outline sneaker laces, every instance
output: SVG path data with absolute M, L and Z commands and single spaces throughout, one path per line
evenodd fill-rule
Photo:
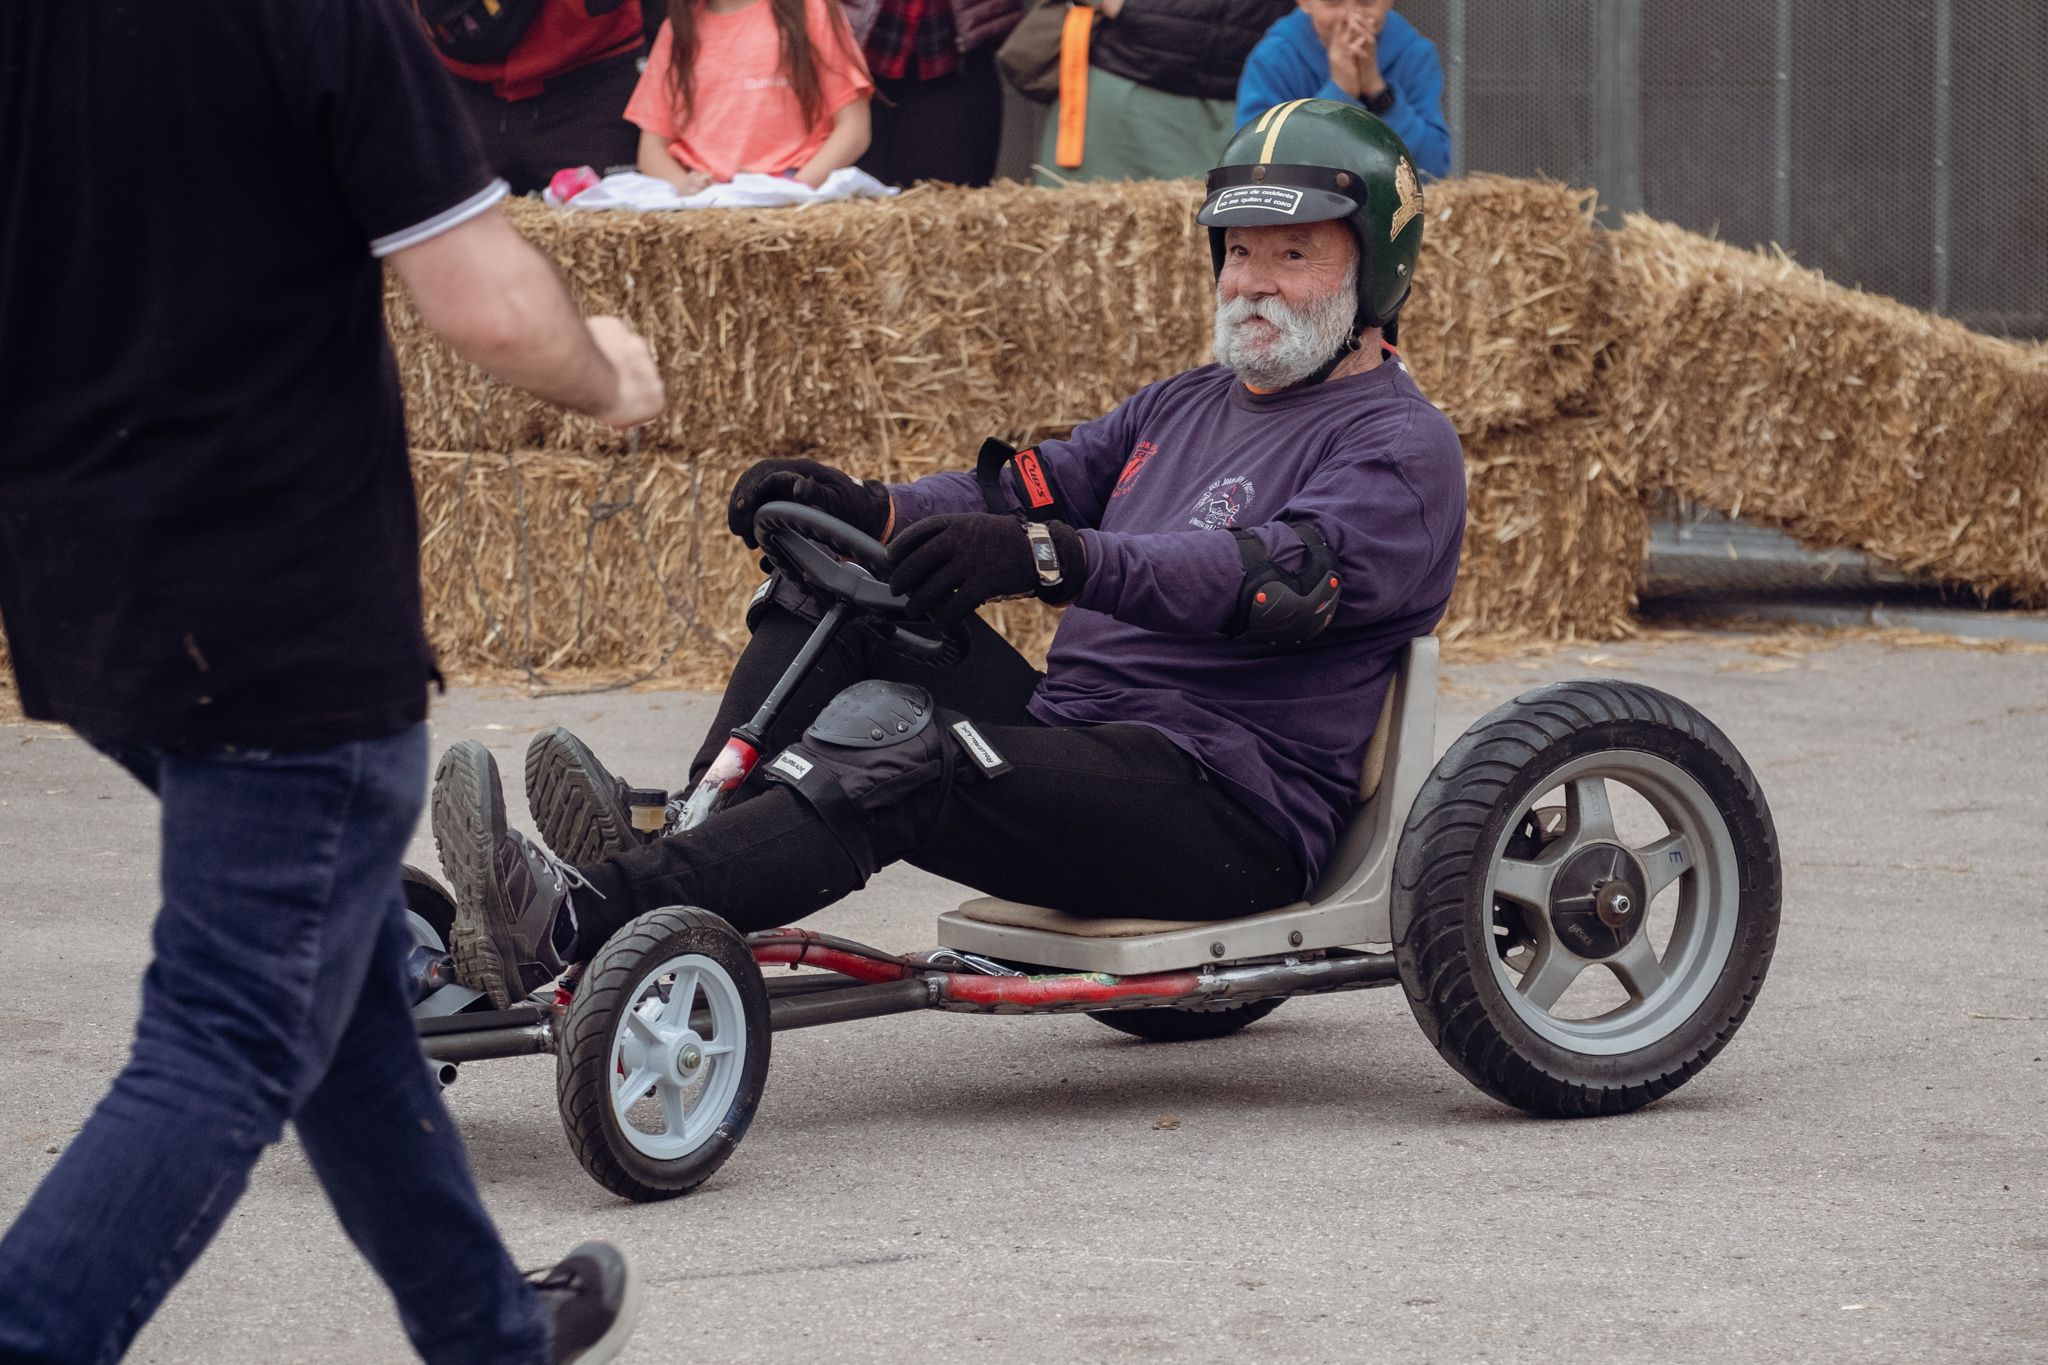
M 530 856 L 535 856 L 568 887 L 589 891 L 600 899 L 605 899 L 603 893 L 595 888 L 580 871 L 557 855 L 538 840 L 527 840 Z
M 582 1283 L 574 1270 L 563 1264 L 557 1264 L 546 1268 L 522 1271 L 521 1276 L 536 1293 L 552 1291 L 576 1291 Z

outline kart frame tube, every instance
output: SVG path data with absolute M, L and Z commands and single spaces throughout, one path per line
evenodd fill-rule
M 1152 1007 L 1220 1005 L 1268 998 L 1382 987 L 1399 981 L 1393 954 L 1336 950 L 1318 956 L 1280 959 L 1123 977 L 1078 972 L 1029 975 L 992 975 L 939 969 L 862 944 L 809 930 L 785 929 L 756 934 L 749 940 L 758 964 L 821 967 L 819 975 L 767 977 L 772 1033 L 926 1009 L 977 1014 L 1049 1014 Z M 503 1011 L 421 1022 L 421 1046 L 435 1061 L 464 1062 L 554 1051 L 555 1012 L 530 1004 Z

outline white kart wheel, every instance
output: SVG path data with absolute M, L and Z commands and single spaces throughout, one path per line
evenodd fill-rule
M 743 1136 L 762 1092 L 769 1058 L 768 1000 L 765 986 L 744 940 L 720 918 L 701 910 L 674 907 L 642 914 L 613 937 L 589 964 L 564 1021 L 558 1064 L 558 1092 L 565 1128 L 583 1166 L 601 1185 L 627 1198 L 642 1201 L 670 1198 L 693 1189 L 723 1164 Z
M 638 996 L 619 1012 L 610 1039 L 611 1104 L 623 1138 L 637 1151 L 656 1160 L 674 1160 L 700 1148 L 727 1112 L 740 1087 L 748 1047 L 743 1003 L 736 983 L 719 963 L 701 954 L 678 954 L 648 969 L 637 982 Z

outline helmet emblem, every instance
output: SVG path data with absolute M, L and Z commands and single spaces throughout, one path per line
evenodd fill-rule
M 1399 203 L 1391 217 L 1390 240 L 1396 239 L 1408 223 L 1419 216 L 1423 207 L 1422 194 L 1412 164 L 1404 157 L 1398 159 L 1395 172 L 1395 186 Z

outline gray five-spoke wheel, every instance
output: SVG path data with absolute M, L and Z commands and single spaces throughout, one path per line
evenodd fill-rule
M 1581 1053 L 1624 1053 L 1658 1040 L 1697 1009 L 1720 974 L 1734 938 L 1739 901 L 1732 843 L 1726 823 L 1701 785 L 1678 766 L 1652 754 L 1619 750 L 1591 754 L 1568 764 L 1549 780 L 1565 790 L 1565 820 L 1532 859 L 1507 857 L 1510 836 L 1534 810 L 1539 793 L 1533 793 L 1513 812 L 1500 839 L 1482 897 L 1518 941 L 1492 957 L 1492 970 L 1518 1015 L 1538 1034 Z M 1556 1014 L 1560 998 L 1590 968 L 1609 971 L 1629 997 L 1626 1003 L 1586 1019 Z M 1621 783 L 1641 796 L 1669 828 L 1661 837 L 1631 846 L 1617 831 L 1609 783 Z M 1677 900 L 1669 936 L 1660 953 L 1651 931 L 1651 906 L 1675 882 Z
M 1719 728 L 1677 698 L 1622 680 L 1588 680 L 1541 687 L 1493 710 L 1449 748 L 1417 796 L 1397 850 L 1392 930 L 1401 979 L 1417 1021 L 1445 1059 L 1488 1094 L 1533 1113 L 1560 1117 L 1627 1112 L 1682 1086 L 1724 1048 L 1754 1001 L 1774 951 L 1781 883 L 1775 829 L 1753 774 Z

